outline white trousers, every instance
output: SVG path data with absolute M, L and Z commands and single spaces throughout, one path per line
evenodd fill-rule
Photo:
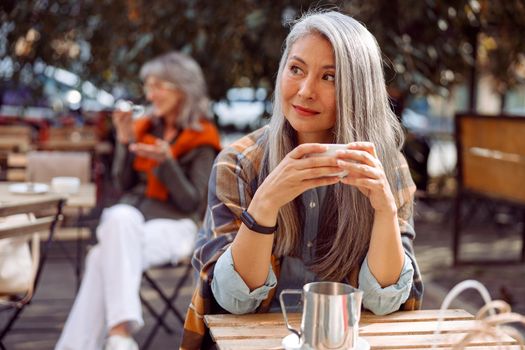
M 139 294 L 142 272 L 149 267 L 176 261 L 191 254 L 194 246 L 197 228 L 194 222 L 189 219 L 176 220 L 156 219 L 145 222 L 143 215 L 134 207 L 123 204 L 119 204 L 104 210 L 97 233 L 99 243 L 90 250 L 87 257 L 84 276 L 77 296 L 55 349 L 60 350 L 102 350 L 109 329 L 126 321 L 133 333 L 144 325 Z

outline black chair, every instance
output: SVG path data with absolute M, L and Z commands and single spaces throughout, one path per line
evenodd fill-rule
M 12 224 L 2 225 L 0 228 L 0 239 L 11 237 L 22 237 L 30 235 L 34 235 L 32 240 L 33 258 L 36 265 L 36 269 L 27 291 L 18 294 L 3 294 L 0 303 L 0 312 L 11 312 L 6 321 L 1 327 L 0 332 L 0 349 L 6 349 L 2 341 L 11 329 L 26 305 L 30 303 L 37 287 L 57 225 L 62 219 L 62 210 L 65 200 L 58 197 L 54 197 L 8 204 L 0 204 L 0 217 L 6 217 L 17 214 L 28 214 L 28 219 L 23 221 L 18 221 Z M 47 238 L 42 247 L 39 246 L 39 236 L 35 237 L 37 233 L 48 232 Z M 29 219 L 29 216 L 40 213 L 46 213 L 45 215 L 37 218 Z
M 191 258 L 189 257 L 174 265 L 170 264 L 151 268 L 143 273 L 143 279 L 148 286 L 155 291 L 162 302 L 163 307 L 161 312 L 157 311 L 149 301 L 145 298 L 142 288 L 140 293 L 140 297 L 143 304 L 155 320 L 153 327 L 146 337 L 141 347 L 142 350 L 148 349 L 161 326 L 168 334 L 173 334 L 174 330 L 167 324 L 166 319 L 171 312 L 179 321 L 183 327 L 186 310 L 180 312 L 175 305 L 176 301 L 180 294 L 182 288 L 188 279 L 192 277 L 192 271 Z M 180 270 L 181 274 L 177 279 L 174 288 L 170 293 L 162 289 L 159 282 L 154 279 L 154 271 L 160 269 L 176 269 Z

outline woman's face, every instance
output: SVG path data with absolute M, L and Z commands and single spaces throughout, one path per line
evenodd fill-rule
M 331 130 L 335 124 L 336 118 L 335 60 L 332 47 L 329 41 L 319 34 L 309 34 L 297 40 L 291 48 L 281 79 L 281 96 L 284 116 L 297 133 L 299 143 L 311 142 L 326 143 L 332 142 Z
M 183 93 L 172 83 L 153 76 L 148 76 L 144 82 L 144 90 L 147 100 L 150 101 L 154 109 L 154 114 L 166 118 L 173 118 L 177 116 L 183 99 Z

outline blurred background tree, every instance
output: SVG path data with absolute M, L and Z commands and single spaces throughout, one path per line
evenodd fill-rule
M 31 82 L 38 62 L 67 69 L 103 88 L 108 88 L 117 83 L 125 84 L 133 92 L 140 94 L 138 72 L 142 63 L 154 56 L 172 49 L 182 50 L 194 56 L 204 68 L 212 98 L 220 99 L 231 86 L 261 86 L 271 90 L 287 28 L 285 23 L 311 7 L 338 7 L 364 23 L 377 38 L 387 62 L 387 83 L 402 96 L 410 94 L 438 93 L 444 97 L 455 84 L 471 81 L 474 86 L 479 68 L 490 73 L 494 79 L 494 87 L 503 97 L 508 89 L 525 79 L 525 41 L 521 39 L 525 26 L 525 5 L 523 0 L 490 1 L 486 0 L 386 0 L 318 1 L 282 0 L 264 1 L 244 0 L 222 1 L 200 0 L 157 1 L 135 0 L 1 0 L 0 5 L 0 72 L 4 72 L 2 80 Z

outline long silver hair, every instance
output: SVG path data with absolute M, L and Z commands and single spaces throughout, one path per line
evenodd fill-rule
M 183 104 L 177 121 L 182 128 L 188 127 L 199 128 L 198 122 L 202 117 L 209 118 L 211 115 L 205 80 L 201 69 L 198 63 L 191 57 L 182 53 L 173 51 L 157 57 L 145 63 L 140 70 L 140 76 L 143 81 L 149 76 L 153 76 L 161 80 L 167 81 L 174 84 L 184 95 Z
M 311 34 L 321 35 L 331 43 L 335 59 L 336 71 L 335 85 L 336 93 L 337 118 L 332 131 L 334 143 L 347 143 L 357 141 L 368 141 L 373 143 L 393 191 L 396 189 L 396 167 L 400 149 L 404 139 L 400 124 L 390 108 L 384 78 L 383 68 L 380 50 L 374 37 L 363 25 L 351 17 L 337 12 L 332 11 L 310 13 L 306 14 L 295 23 L 286 39 L 276 81 L 273 114 L 269 125 L 268 144 L 263 163 L 267 167 L 260 173 L 259 183 L 268 175 L 297 144 L 295 131 L 290 125 L 283 114 L 280 84 L 291 48 L 298 39 Z M 317 254 L 310 268 L 325 280 L 342 280 L 363 261 L 369 246 L 374 213 L 368 198 L 355 187 L 337 184 L 328 188 L 317 240 Z M 302 243 L 302 221 L 299 201 L 295 200 L 282 207 L 279 212 L 274 254 L 278 256 L 300 254 Z

